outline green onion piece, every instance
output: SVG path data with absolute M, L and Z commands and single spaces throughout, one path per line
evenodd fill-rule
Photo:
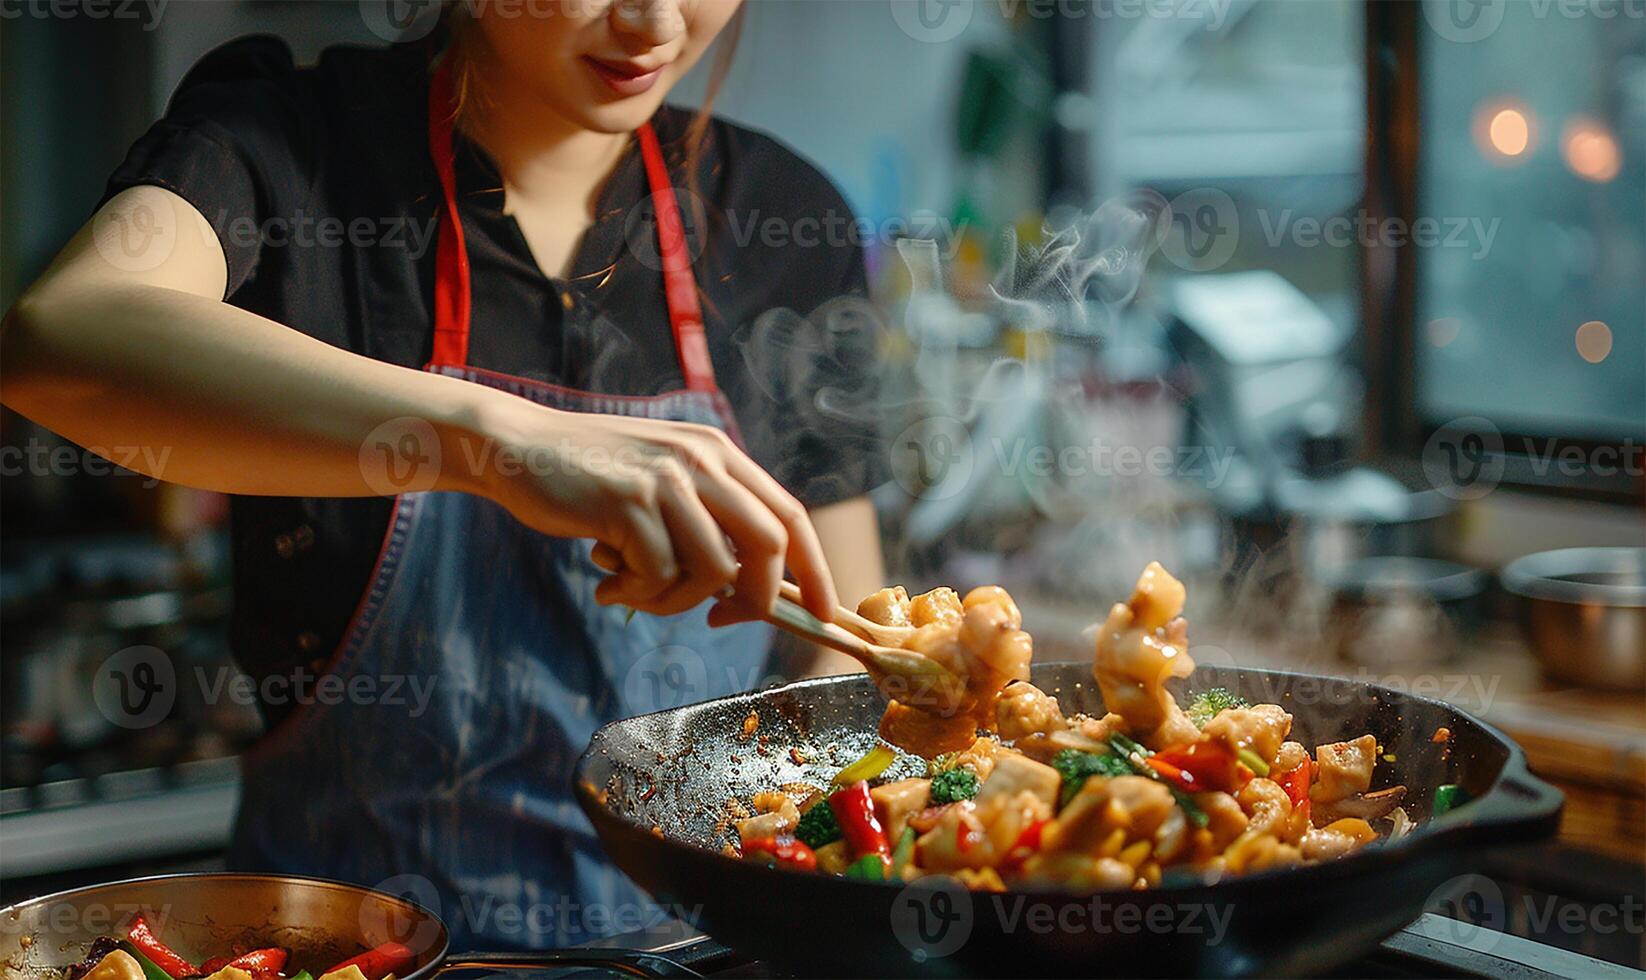
M 1431 812 L 1431 816 L 1439 816 L 1469 801 L 1468 793 L 1459 785 L 1449 783 L 1440 785 L 1435 792 Z
M 1152 753 L 1140 744 L 1118 733 L 1110 735 L 1110 742 L 1116 753 L 1126 760 L 1137 774 L 1165 783 L 1158 772 L 1144 762 Z M 1209 823 L 1209 817 L 1204 810 L 1197 805 L 1189 794 L 1167 783 L 1176 803 L 1183 811 L 1190 823 L 1197 827 L 1206 827 Z
M 884 744 L 879 744 L 863 756 L 841 770 L 832 780 L 831 787 L 846 786 L 878 777 L 896 761 L 896 751 Z
M 892 854 L 891 878 L 899 877 L 902 871 L 912 860 L 917 835 L 913 827 L 905 827 Z
M 878 854 L 866 854 L 848 866 L 844 873 L 844 877 L 862 880 L 879 881 L 885 880 L 885 866 L 882 856 Z
M 1270 772 L 1270 766 L 1250 748 L 1239 748 L 1236 753 L 1236 758 L 1258 777 L 1267 777 Z
M 135 945 L 128 941 L 121 941 L 117 947 L 132 956 L 140 966 L 145 976 L 145 980 L 172 980 L 171 976 L 146 957 Z

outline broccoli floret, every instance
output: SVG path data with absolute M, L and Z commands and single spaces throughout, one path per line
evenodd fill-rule
M 1132 769 L 1126 761 L 1113 754 L 1100 754 L 1071 749 L 1066 749 L 1057 753 L 1052 760 L 1052 766 L 1062 776 L 1061 805 L 1066 805 L 1079 791 L 1089 777 L 1096 775 L 1111 777 L 1132 774 Z
M 942 771 L 932 778 L 930 789 L 930 800 L 933 805 L 946 804 L 974 798 L 979 791 L 980 782 L 975 772 L 962 766 Z
M 842 838 L 842 832 L 831 808 L 826 800 L 821 800 L 801 815 L 794 832 L 795 837 L 815 850 Z
M 1194 696 L 1186 712 L 1191 722 L 1198 727 L 1203 727 L 1221 711 L 1230 708 L 1242 708 L 1251 706 L 1249 702 L 1222 687 L 1215 687 Z

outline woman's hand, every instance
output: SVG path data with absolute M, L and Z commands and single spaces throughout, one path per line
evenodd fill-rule
M 810 612 L 827 622 L 838 600 L 823 550 L 804 507 L 718 429 L 695 424 L 559 411 L 512 398 L 490 404 L 480 426 L 491 452 L 464 452 L 460 459 L 484 461 L 478 490 L 508 508 L 521 522 L 550 535 L 595 538 L 598 558 L 618 569 L 597 587 L 596 599 L 662 615 L 684 611 L 732 586 L 735 597 L 717 603 L 709 617 L 714 626 L 758 617 L 775 602 L 786 565 L 792 570 Z

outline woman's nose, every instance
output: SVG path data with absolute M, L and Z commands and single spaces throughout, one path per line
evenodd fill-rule
M 685 23 L 681 0 L 617 0 L 612 7 L 612 19 L 615 31 L 643 40 L 652 46 L 659 46 L 669 43 L 684 33 Z

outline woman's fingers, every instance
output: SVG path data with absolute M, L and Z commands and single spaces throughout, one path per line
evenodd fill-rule
M 786 548 L 782 557 L 793 571 L 807 609 L 824 622 L 832 622 L 839 598 L 820 542 L 805 507 L 765 471 L 734 446 L 726 455 L 727 471 L 753 493 L 784 528 Z
M 598 583 L 595 595 L 597 601 L 607 605 L 620 603 L 641 608 L 652 597 L 666 590 L 679 577 L 679 567 L 668 530 L 658 510 L 653 496 L 649 504 L 641 501 L 627 501 L 619 505 L 622 515 L 616 548 L 622 560 L 623 571 Z
M 659 498 L 663 519 L 671 534 L 683 571 L 676 582 L 653 599 L 650 611 L 666 615 L 692 608 L 711 596 L 721 592 L 737 578 L 739 567 L 722 530 L 700 498 L 695 487 L 681 469 L 675 468 L 662 489 Z
M 750 489 L 724 473 L 701 471 L 698 480 L 699 495 L 711 514 L 731 540 L 739 563 L 734 596 L 722 604 L 737 611 L 740 619 L 758 618 L 771 608 L 777 597 L 784 574 L 784 556 L 787 550 L 787 531 L 781 522 Z

